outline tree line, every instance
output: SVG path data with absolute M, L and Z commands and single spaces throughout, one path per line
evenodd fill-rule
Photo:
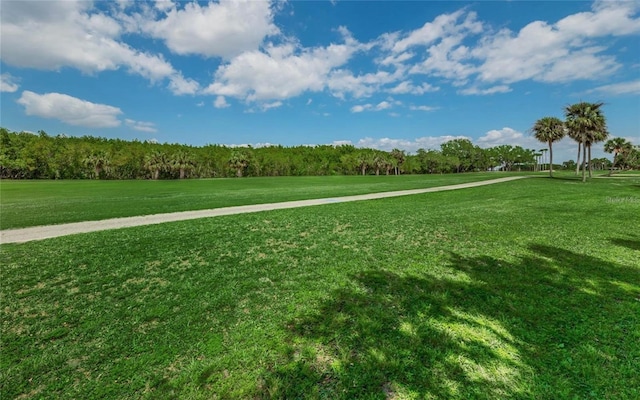
M 179 144 L 163 144 L 146 141 L 111 139 L 90 136 L 70 137 L 63 135 L 52 136 L 43 131 L 37 133 L 15 132 L 0 127 L 0 177 L 12 179 L 169 179 L 262 176 L 349 175 L 369 175 L 457 173 L 492 170 L 536 170 L 538 158 L 535 151 L 516 146 L 504 145 L 486 149 L 480 148 L 467 139 L 455 139 L 442 144 L 439 149 L 420 149 L 413 156 L 399 149 L 387 151 L 344 145 L 244 147 L 230 147 L 219 145 L 192 146 Z
M 435 174 L 494 170 L 515 171 L 534 171 L 542 169 L 542 152 L 511 145 L 502 145 L 489 148 L 480 148 L 467 139 L 456 139 L 441 144 L 439 149 L 419 149 L 414 155 L 398 149 L 387 151 L 345 145 L 242 147 L 231 147 L 219 145 L 194 146 L 179 144 L 163 144 L 147 141 L 112 139 L 91 136 L 71 137 L 64 135 L 52 136 L 41 130 L 37 133 L 15 132 L 0 127 L 0 178 L 11 179 L 173 179 L 260 176 L 350 175 Z M 612 150 L 615 154 L 614 161 L 617 166 L 638 165 L 632 155 L 639 150 L 623 141 Z M 604 158 L 588 163 L 594 168 L 609 168 L 611 163 Z M 574 168 L 575 164 L 565 163 L 555 168 Z M 565 133 L 568 127 L 563 121 L 562 128 Z
M 556 117 L 544 117 L 536 121 L 531 130 L 538 141 L 548 144 L 550 165 L 553 165 L 553 143 L 558 141 L 567 136 L 577 142 L 578 149 L 575 164 L 576 176 L 582 169 L 582 180 L 585 181 L 587 176 L 592 177 L 593 166 L 608 164 L 610 176 L 613 172 L 614 168 L 623 169 L 640 168 L 640 146 L 635 146 L 624 138 L 610 138 L 605 117 L 602 108 L 605 103 L 599 102 L 594 103 L 586 102 L 575 103 L 564 108 L 565 122 Z M 614 154 L 613 162 L 598 160 L 592 160 L 591 151 L 593 143 L 605 142 L 604 147 L 605 152 Z M 549 168 L 550 177 L 553 177 L 553 168 Z

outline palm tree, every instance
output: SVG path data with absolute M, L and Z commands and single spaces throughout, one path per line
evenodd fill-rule
M 582 165 L 582 181 L 586 182 L 587 149 L 592 143 L 604 140 L 608 135 L 606 124 L 606 120 L 601 109 L 604 103 L 600 102 L 596 103 L 581 102 L 565 107 L 566 126 L 570 137 L 577 141 L 582 147 L 583 156 Z
M 249 163 L 249 157 L 245 151 L 237 149 L 234 149 L 231 154 L 229 161 L 229 165 L 236 170 L 236 176 L 240 178 L 243 176 L 243 172 L 247 167 Z
M 395 172 L 395 176 L 400 174 L 400 168 L 404 162 L 405 160 L 405 152 L 396 148 L 395 148 L 391 150 L 391 155 L 396 161 Z
M 549 147 L 549 169 L 550 177 L 553 177 L 553 158 L 552 143 L 561 140 L 565 134 L 565 125 L 561 120 L 555 117 L 544 117 L 535 122 L 532 130 L 536 139 L 541 142 L 546 142 Z M 548 149 L 541 149 L 540 151 L 544 153 Z
M 361 171 L 362 175 L 365 176 L 369 167 L 373 166 L 374 162 L 374 158 L 370 151 L 361 151 L 357 154 L 356 158 L 356 162 Z
M 179 151 L 174 154 L 170 161 L 172 168 L 179 171 L 179 179 L 185 179 L 186 171 L 192 169 L 194 165 L 193 161 L 190 155 L 184 151 Z
M 608 153 L 614 153 L 613 163 L 609 172 L 609 176 L 611 176 L 613 172 L 613 169 L 617 162 L 619 162 L 618 156 L 632 149 L 632 144 L 623 138 L 617 137 L 608 140 L 604 145 L 604 151 Z
M 84 165 L 92 169 L 93 174 L 92 174 L 95 179 L 99 179 L 102 172 L 108 169 L 109 165 L 109 156 L 103 151 L 98 151 L 93 153 L 86 157 L 83 161 Z
M 598 130 L 591 132 L 587 146 L 589 165 L 589 177 L 592 178 L 592 169 L 593 165 L 591 158 L 591 148 L 593 143 L 601 142 L 607 139 L 610 134 L 605 126 Z
M 386 159 L 386 153 L 380 152 L 376 152 L 378 153 L 373 156 L 372 165 L 375 168 L 376 176 L 378 176 L 380 172 L 380 170 L 386 168 L 386 167 L 388 163 Z M 388 168 L 387 170 L 387 176 L 388 174 Z
M 160 172 L 166 169 L 168 165 L 168 162 L 166 156 L 163 152 L 158 151 L 154 151 L 145 157 L 145 168 L 151 172 L 151 177 L 154 181 L 159 179 Z

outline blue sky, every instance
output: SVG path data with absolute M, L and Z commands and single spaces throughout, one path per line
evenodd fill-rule
M 546 116 L 562 117 L 563 106 L 580 101 L 603 101 L 611 136 L 622 136 L 640 145 L 640 2 L 610 1 L 473 1 L 225 1 L 212 2 L 132 1 L 1 1 L 1 125 L 12 130 L 46 131 L 50 134 L 85 135 L 198 145 L 211 144 L 242 145 L 350 144 L 387 150 L 397 147 L 414 153 L 418 148 L 438 148 L 441 142 L 462 136 L 483 147 L 507 144 L 539 149 L 546 147 L 532 139 L 528 131 L 536 119 Z M 556 145 L 556 161 L 574 158 L 574 144 L 568 139 Z M 598 145 L 593 157 L 604 155 Z

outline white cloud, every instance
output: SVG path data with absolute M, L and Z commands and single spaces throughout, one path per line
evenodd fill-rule
M 15 84 L 16 79 L 11 75 L 8 73 L 4 73 L 0 75 L 0 92 L 15 92 L 18 90 L 19 86 L 16 82 Z
M 439 39 L 463 32 L 478 33 L 482 31 L 482 24 L 476 20 L 476 14 L 472 12 L 466 13 L 463 9 L 450 14 L 443 14 L 435 18 L 432 22 L 428 22 L 422 27 L 411 32 L 403 38 L 394 43 L 392 49 L 394 53 L 401 53 L 414 46 L 427 46 L 435 42 Z M 459 21 L 464 16 L 466 17 L 460 24 Z
M 632 2 L 612 2 L 594 2 L 593 11 L 570 15 L 553 24 L 542 21 L 535 21 L 523 27 L 517 34 L 505 28 L 492 36 L 485 37 L 477 47 L 470 52 L 474 58 L 483 62 L 479 67 L 479 79 L 485 82 L 497 82 L 510 83 L 530 79 L 546 82 L 565 82 L 582 79 L 594 79 L 609 75 L 619 69 L 620 65 L 613 56 L 602 54 L 608 47 L 594 45 L 594 40 L 640 32 L 640 18 L 633 18 L 636 7 Z
M 0 31 L 2 38 L 2 61 L 13 66 L 50 70 L 58 70 L 64 67 L 73 67 L 88 75 L 124 67 L 131 73 L 139 75 L 153 83 L 169 78 L 169 89 L 175 94 L 195 93 L 199 87 L 195 81 L 186 79 L 167 62 L 162 55 L 156 55 L 137 50 L 118 39 L 123 32 L 123 27 L 119 21 L 93 8 L 93 3 L 85 1 L 31 2 L 8 1 L 2 4 Z
M 579 13 L 568 16 L 555 23 L 558 30 L 575 37 L 599 37 L 611 35 L 626 35 L 640 32 L 640 19 L 634 18 L 639 8 L 638 3 L 633 1 L 614 1 L 607 0 L 603 1 L 595 1 L 592 6 L 592 11 Z
M 155 0 L 155 5 L 154 3 L 155 8 L 161 11 L 166 11 L 171 9 L 175 7 L 175 4 L 170 0 Z
M 441 88 L 432 86 L 428 83 L 424 83 L 420 86 L 416 86 L 410 81 L 403 81 L 391 89 L 388 89 L 388 92 L 394 94 L 408 94 L 421 95 L 428 92 L 434 92 L 439 90 Z
M 396 67 L 400 71 L 443 78 L 453 86 L 461 88 L 460 94 L 483 95 L 510 91 L 508 84 L 525 80 L 553 83 L 598 79 L 611 74 L 622 67 L 614 55 L 606 54 L 611 45 L 611 37 L 636 34 L 640 31 L 640 19 L 636 16 L 640 7 L 637 2 L 621 1 L 596 1 L 592 7 L 592 11 L 570 15 L 556 22 L 534 21 L 515 32 L 505 28 L 495 31 L 479 20 L 476 14 L 463 8 L 453 13 L 440 15 L 420 28 L 407 33 L 397 32 L 383 34 L 375 41 L 383 53 L 377 61 L 379 65 Z M 421 94 L 410 90 L 405 76 L 391 91 L 397 94 L 406 93 Z M 479 89 L 488 83 L 494 86 L 487 89 Z
M 357 105 L 352 107 L 351 110 L 352 113 L 358 113 L 362 112 L 371 108 L 373 106 L 370 104 L 367 104 L 363 105 Z
M 352 113 L 359 113 L 365 111 L 382 111 L 391 108 L 395 104 L 401 104 L 400 102 L 386 101 L 386 100 L 381 102 L 376 105 L 371 104 L 357 105 L 352 107 L 351 110 Z
M 438 149 L 442 143 L 456 139 L 471 139 L 465 136 L 457 136 L 446 135 L 442 136 L 428 136 L 416 138 L 412 140 L 404 139 L 380 138 L 376 138 L 366 137 L 359 140 L 355 143 L 348 140 L 341 140 L 332 142 L 331 144 L 336 146 L 343 145 L 353 145 L 357 147 L 379 149 L 379 150 L 390 151 L 395 148 L 406 151 L 410 153 L 414 153 L 419 149 Z
M 53 93 L 39 94 L 29 91 L 24 91 L 17 102 L 25 107 L 25 114 L 44 118 L 57 119 L 71 125 L 95 128 L 118 127 L 122 122 L 116 117 L 123 113 L 119 108 L 107 105 L 94 103 L 67 95 L 58 93 Z
M 175 72 L 177 73 L 172 73 L 169 77 L 170 82 L 168 87 L 174 95 L 195 94 L 198 92 L 200 87 L 198 82 L 192 79 L 182 77 L 182 74 Z
M 413 111 L 424 111 L 428 112 L 437 110 L 440 108 L 431 106 L 422 105 L 420 106 L 410 106 L 409 109 Z
M 155 124 L 150 122 L 137 121 L 130 119 L 125 119 L 125 124 L 135 130 L 150 133 L 156 133 L 157 129 L 155 128 Z
M 475 13 L 462 9 L 450 14 L 443 14 L 437 17 L 431 22 L 427 22 L 424 26 L 405 35 L 399 34 L 383 35 L 379 40 L 383 49 L 389 49 L 391 54 L 381 61 L 382 66 L 392 64 L 398 67 L 404 62 L 414 58 L 414 54 L 422 59 L 412 65 L 406 66 L 412 74 L 423 74 L 440 77 L 456 81 L 463 80 L 476 72 L 475 65 L 463 61 L 471 56 L 468 48 L 462 44 L 465 38 L 481 33 L 484 28 L 482 23 L 478 21 Z M 417 49 L 426 47 L 426 52 L 422 53 Z M 409 48 L 413 49 L 411 53 L 406 52 Z M 397 89 L 402 91 L 402 86 Z
M 532 136 L 526 136 L 521 132 L 515 130 L 509 127 L 505 127 L 499 130 L 494 130 L 488 131 L 485 135 L 478 138 L 477 140 L 477 144 L 482 147 L 490 147 L 507 144 L 516 145 L 521 145 L 525 142 L 530 145 L 537 142 Z
M 266 103 L 262 104 L 261 107 L 262 111 L 266 111 L 270 109 L 282 107 L 281 106 L 284 104 L 280 101 L 274 101 L 276 102 Z
M 220 66 L 216 73 L 214 82 L 205 89 L 203 93 L 234 97 L 251 102 L 258 101 L 281 100 L 297 96 L 307 91 L 319 92 L 323 90 L 328 83 L 330 71 L 346 63 L 359 46 L 353 43 L 337 44 L 331 44 L 326 47 L 308 48 L 300 48 L 292 42 L 277 46 L 269 44 L 264 51 L 255 50 L 243 53 L 233 59 L 227 64 Z
M 474 86 L 464 89 L 457 91 L 463 95 L 489 95 L 499 93 L 507 93 L 511 91 L 510 87 L 506 85 L 499 85 L 488 88 L 484 89 L 480 89 Z
M 195 54 L 211 57 L 218 57 L 231 58 L 244 52 L 258 49 L 266 36 L 279 34 L 279 30 L 273 23 L 273 14 L 270 1 L 232 0 L 221 0 L 217 2 L 211 2 L 202 6 L 196 2 L 188 3 L 181 9 L 172 8 L 163 19 L 146 21 L 141 24 L 141 29 L 154 37 L 163 39 L 170 50 L 180 55 Z
M 230 106 L 227 102 L 224 96 L 217 96 L 214 102 L 214 107 L 217 108 L 225 108 Z
M 599 93 L 612 96 L 630 94 L 640 95 L 640 80 L 622 82 L 600 86 L 593 89 L 587 91 L 587 93 Z

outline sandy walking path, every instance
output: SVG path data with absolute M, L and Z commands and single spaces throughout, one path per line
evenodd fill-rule
M 213 209 L 178 212 L 92 221 L 4 230 L 0 231 L 0 244 L 19 243 L 58 237 L 68 235 L 123 228 L 187 220 L 245 213 L 320 205 L 334 203 L 377 199 L 409 195 L 477 187 L 524 178 L 527 176 L 514 176 L 482 181 L 445 186 L 417 189 L 328 198 L 251 205 L 227 207 Z

